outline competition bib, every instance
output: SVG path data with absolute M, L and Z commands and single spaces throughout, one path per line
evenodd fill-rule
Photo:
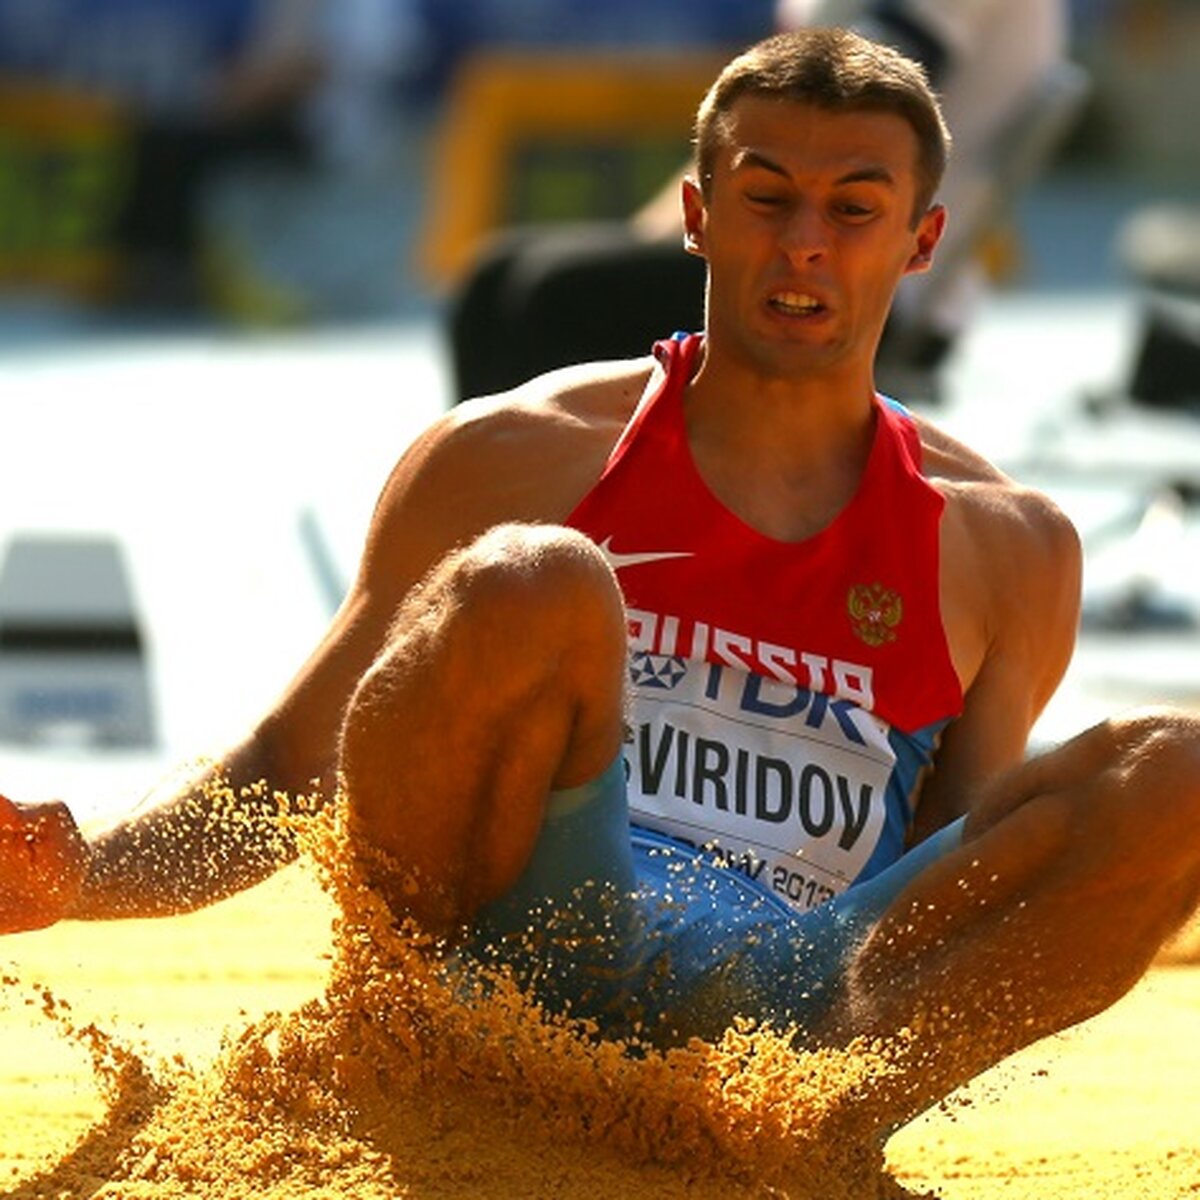
M 710 848 L 727 866 L 744 872 L 802 912 L 846 889 L 865 866 L 883 831 L 886 813 L 885 794 L 895 763 L 886 723 L 851 700 L 832 697 L 794 683 L 771 680 L 737 667 L 635 650 L 631 658 L 633 713 L 626 751 L 629 801 L 633 822 L 696 846 Z

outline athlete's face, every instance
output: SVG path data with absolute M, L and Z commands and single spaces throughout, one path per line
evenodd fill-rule
M 944 210 L 935 206 L 915 220 L 917 140 L 904 118 L 881 112 L 831 112 L 809 105 L 748 95 L 736 100 L 705 199 L 697 185 L 685 184 L 684 203 L 689 242 L 709 263 L 708 329 L 711 353 L 731 353 L 758 371 L 783 376 L 848 366 L 869 373 L 895 288 L 904 274 L 927 269 L 944 224 Z

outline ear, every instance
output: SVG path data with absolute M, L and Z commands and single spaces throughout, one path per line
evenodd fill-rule
M 684 224 L 683 246 L 688 252 L 703 257 L 705 252 L 705 243 L 704 236 L 706 221 L 706 204 L 698 182 L 689 176 L 685 176 L 682 181 L 682 204 Z
M 934 252 L 944 232 L 947 216 L 945 207 L 940 204 L 934 204 L 921 216 L 916 232 L 917 247 L 906 266 L 906 274 L 927 272 L 933 263 Z

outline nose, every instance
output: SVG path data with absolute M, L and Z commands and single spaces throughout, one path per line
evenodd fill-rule
M 822 213 L 814 205 L 800 204 L 793 207 L 781 232 L 780 247 L 791 262 L 815 262 L 824 256 L 828 249 L 828 226 Z

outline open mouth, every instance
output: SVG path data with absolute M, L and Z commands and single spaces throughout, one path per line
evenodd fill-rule
M 775 311 L 789 317 L 808 317 L 825 311 L 825 305 L 815 297 L 807 294 L 789 291 L 776 294 L 769 298 L 768 305 Z

